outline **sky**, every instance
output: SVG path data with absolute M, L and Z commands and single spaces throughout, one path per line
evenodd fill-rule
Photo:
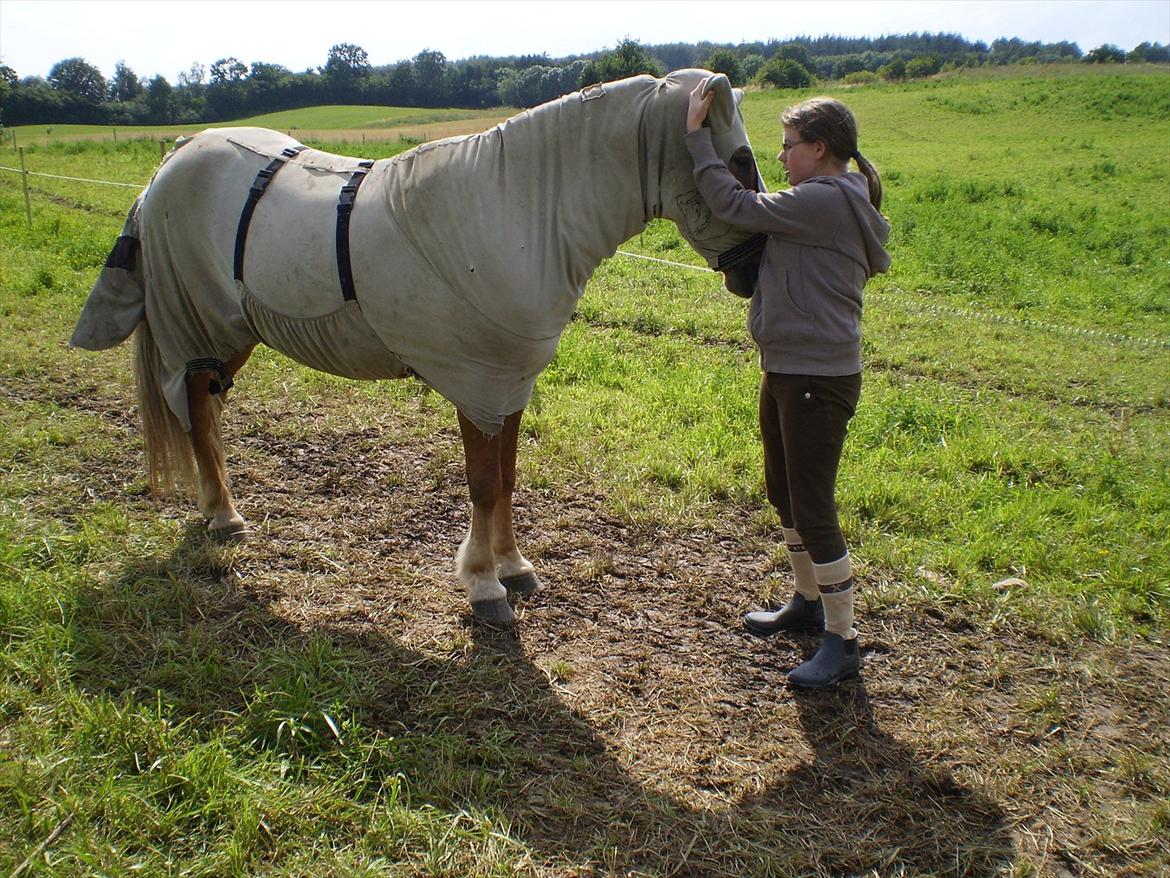
M 807 35 L 875 36 L 913 32 L 956 33 L 972 41 L 1016 36 L 1026 41 L 1076 42 L 1084 52 L 1108 42 L 1127 50 L 1144 41 L 1170 44 L 1170 0 L 783 0 L 358 0 L 79 0 L 0 0 L 0 61 L 21 76 L 46 76 L 57 61 L 80 56 L 110 77 L 121 60 L 143 79 L 160 74 L 173 82 L 194 63 L 206 65 L 225 57 L 279 64 L 297 72 L 324 65 L 332 45 L 352 42 L 365 50 L 372 65 L 392 64 L 428 49 L 440 51 L 451 61 L 478 55 L 499 56 L 546 53 L 552 58 L 613 48 L 626 37 L 645 44 L 706 41 L 734 44 Z

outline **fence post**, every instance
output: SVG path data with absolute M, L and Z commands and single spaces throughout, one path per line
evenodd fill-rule
M 160 160 L 165 159 L 166 151 L 166 139 L 159 139 L 160 153 Z
M 32 230 L 31 206 L 28 182 L 28 176 L 23 147 L 19 147 L 19 151 L 21 166 L 24 197 L 26 209 L 26 217 L 29 230 Z

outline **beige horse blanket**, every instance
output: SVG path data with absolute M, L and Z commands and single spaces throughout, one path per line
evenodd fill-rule
M 698 198 L 683 141 L 687 95 L 705 77 L 719 93 L 712 116 L 717 151 L 725 160 L 748 143 L 737 101 L 725 79 L 703 71 L 680 71 L 662 79 L 644 76 L 593 87 L 521 114 L 481 134 L 425 144 L 395 158 L 373 162 L 354 197 L 346 239 L 356 297 L 346 300 L 339 276 L 338 194 L 360 168 L 358 159 L 305 148 L 279 132 L 251 128 L 211 129 L 177 145 L 134 205 L 115 251 L 93 287 L 70 343 L 97 351 L 122 342 L 145 317 L 162 352 L 167 403 L 188 430 L 185 378 L 202 363 L 227 360 L 259 341 L 319 371 L 363 379 L 419 377 L 452 402 L 487 435 L 498 433 L 506 416 L 527 406 L 538 373 L 548 364 L 593 270 L 652 217 L 668 216 L 709 263 L 750 236 L 715 219 Z M 245 234 L 240 276 L 235 276 L 241 213 L 261 170 L 284 157 L 257 201 Z

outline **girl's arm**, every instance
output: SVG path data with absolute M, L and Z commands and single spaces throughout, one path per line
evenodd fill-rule
M 694 176 L 702 198 L 715 216 L 727 223 L 747 230 L 780 236 L 803 243 L 823 245 L 832 240 L 844 197 L 835 186 L 811 180 L 781 192 L 758 193 L 744 188 L 718 157 L 711 142 L 710 130 L 700 127 L 689 132 L 684 139 L 694 162 Z

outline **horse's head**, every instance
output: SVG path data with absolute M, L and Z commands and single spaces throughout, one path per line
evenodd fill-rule
M 712 214 L 695 186 L 691 160 L 683 142 L 687 104 L 691 90 L 702 81 L 705 94 L 714 90 L 715 96 L 707 120 L 716 152 L 743 187 L 764 192 L 764 185 L 757 168 L 740 108 L 744 92 L 733 88 L 725 75 L 702 70 L 688 69 L 673 72 L 661 81 L 669 94 L 668 119 L 662 120 L 672 142 L 664 145 L 665 159 L 659 183 L 658 203 L 661 214 L 674 221 L 689 244 L 708 261 L 710 267 L 723 273 L 727 289 L 740 296 L 751 297 L 762 255 L 764 237 L 724 223 Z

